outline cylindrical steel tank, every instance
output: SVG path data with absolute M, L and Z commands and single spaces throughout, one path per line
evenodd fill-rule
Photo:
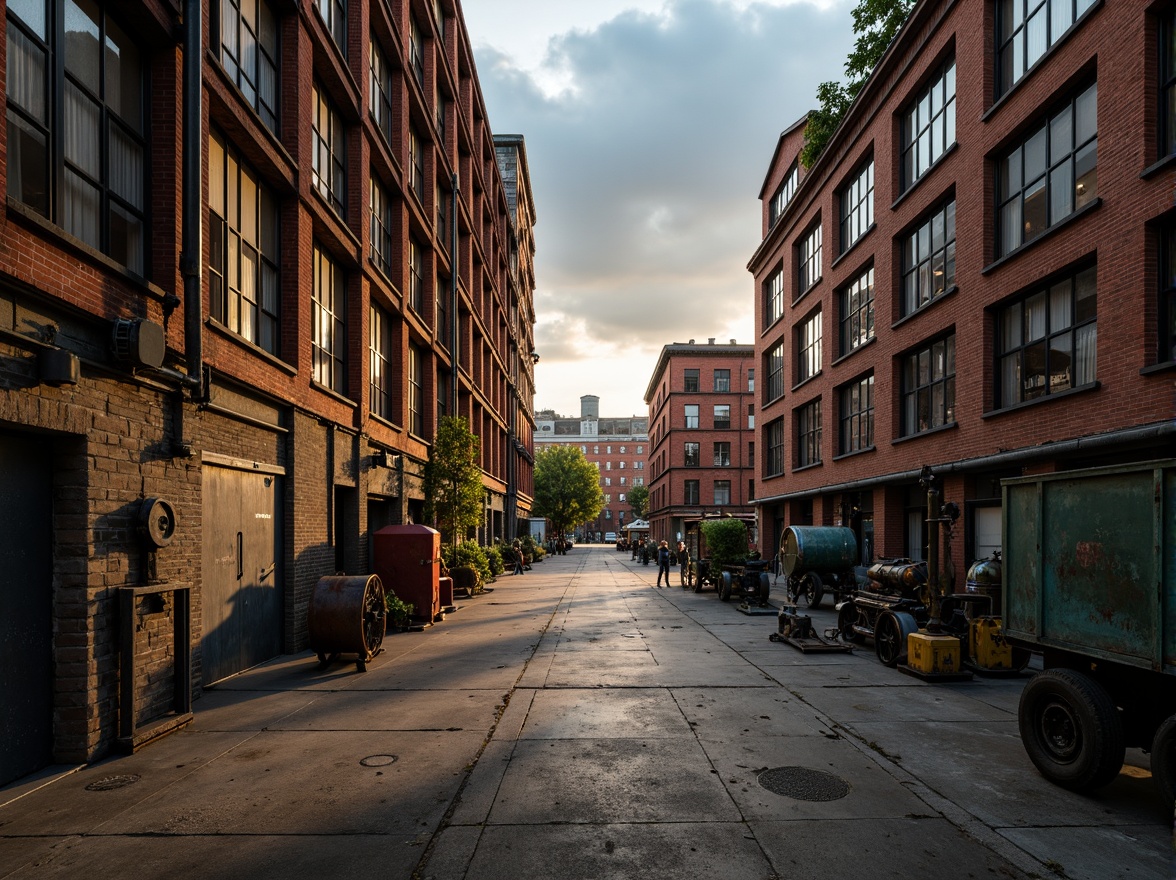
M 914 590 L 927 582 L 927 568 L 926 563 L 903 559 L 882 560 L 871 565 L 866 572 L 869 579 L 883 585 L 903 590 Z
M 966 578 L 966 593 L 976 595 L 987 596 L 991 598 L 991 615 L 1000 617 L 1001 611 L 1002 565 L 1000 559 L 1000 552 L 996 550 L 991 557 L 976 562 L 969 568 Z
M 840 571 L 853 567 L 857 559 L 858 548 L 855 535 L 851 529 L 843 527 L 791 526 L 785 530 L 782 545 L 782 562 L 786 575 L 798 575 L 811 571 L 827 570 Z
M 357 654 L 357 664 L 362 672 L 366 668 L 366 664 L 380 649 L 385 632 L 386 618 L 384 589 L 380 578 L 375 574 L 355 576 L 325 576 L 319 579 L 312 594 L 308 609 L 308 636 L 310 649 L 318 654 L 321 663 L 329 657 L 342 653 Z

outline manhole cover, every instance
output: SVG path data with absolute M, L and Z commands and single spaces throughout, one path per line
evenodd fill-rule
M 832 801 L 845 797 L 849 791 L 849 785 L 843 779 L 829 772 L 799 767 L 781 767 L 763 771 L 758 778 L 759 785 L 776 794 L 800 800 L 811 801 Z
M 108 791 L 121 788 L 139 781 L 141 777 L 137 775 L 118 775 L 106 777 L 91 783 L 84 788 L 89 791 Z
M 381 767 L 390 765 L 396 762 L 397 757 L 393 755 L 374 755 L 366 757 L 360 761 L 361 765 L 367 767 Z

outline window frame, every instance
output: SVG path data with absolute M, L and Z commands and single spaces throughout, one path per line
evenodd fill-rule
M 994 407 L 999 410 L 1052 397 L 1079 388 L 1092 386 L 1097 380 L 1097 265 L 1087 265 L 1033 288 L 996 309 L 994 325 Z M 1060 364 L 1063 360 L 1069 369 L 1067 386 L 1052 390 L 1051 359 Z M 1069 289 L 1064 326 L 1054 326 L 1060 319 L 1054 292 L 1068 293 L 1060 289 L 1064 286 Z M 1040 310 L 1041 334 L 1028 339 L 1030 315 L 1035 302 Z M 1079 285 L 1082 280 L 1088 282 L 1088 312 L 1079 315 Z M 1085 366 L 1090 375 L 1079 376 L 1074 365 L 1082 365 L 1079 336 L 1088 348 L 1089 357 Z M 1043 381 L 1041 392 L 1026 394 L 1026 383 L 1034 375 L 1040 375 Z M 1029 363 L 1043 345 L 1042 370 L 1038 374 Z M 1011 383 L 1006 367 L 1014 367 L 1019 380 Z M 1053 343 L 1069 336 L 1069 346 L 1056 348 Z M 1015 342 L 1010 339 L 1011 323 L 1016 320 Z M 1009 384 L 1016 384 L 1016 395 L 1008 393 Z
M 394 421 L 393 400 L 394 373 L 392 369 L 393 351 L 392 318 L 388 311 L 375 303 L 369 302 L 369 409 L 373 415 L 389 421 Z
M 784 274 L 783 265 L 781 264 L 764 280 L 763 287 L 765 328 L 771 326 L 783 317 L 784 311 Z
M 392 69 L 387 57 L 373 33 L 369 38 L 369 83 L 371 92 L 369 113 L 377 129 L 389 147 L 394 145 L 395 126 L 392 97 L 393 89 Z
M 93 25 L 94 56 L 89 57 L 90 71 L 84 53 L 68 51 L 65 18 L 56 4 L 41 3 L 42 21 L 30 23 L 11 5 L 7 12 L 6 47 L 9 69 L 6 88 L 8 137 L 7 196 L 42 216 L 69 235 L 144 278 L 149 275 L 150 213 L 151 126 L 147 91 L 149 54 L 101 0 L 94 0 L 97 21 L 82 13 L 85 21 Z M 112 43 L 123 57 L 117 71 L 132 70 L 136 80 L 125 89 L 106 63 Z M 38 77 L 10 75 L 21 60 L 36 62 Z M 85 121 L 93 122 L 90 133 L 81 128 Z M 138 164 L 137 173 L 126 173 L 125 168 Z M 92 137 L 95 149 L 80 143 Z
M 1162 159 L 1176 154 L 1176 6 L 1170 6 L 1158 15 L 1158 63 L 1157 67 L 1158 89 L 1158 105 L 1157 146 L 1158 158 Z
M 685 441 L 683 447 L 683 467 L 694 468 L 701 467 L 701 443 L 696 441 Z
M 208 212 L 209 245 L 208 250 L 210 316 L 228 330 L 276 357 L 280 343 L 280 215 L 276 199 L 253 168 L 247 163 L 218 130 L 213 129 L 209 135 Z M 253 278 L 246 278 L 247 249 L 253 252 Z M 243 230 L 242 218 L 251 217 L 257 222 L 254 230 Z M 244 210 L 244 201 L 252 192 L 254 205 Z M 229 217 L 237 217 L 238 227 L 230 225 Z M 229 252 L 234 242 L 238 248 L 235 255 Z M 234 268 L 238 278 L 229 277 Z M 270 229 L 264 228 L 268 217 Z
M 806 231 L 796 245 L 797 289 L 797 300 L 820 282 L 823 270 L 823 234 L 820 220 Z
M 904 318 L 931 304 L 956 286 L 956 239 L 957 217 L 956 201 L 954 197 L 937 205 L 923 217 L 919 224 L 901 237 L 900 288 L 900 313 Z M 936 283 L 937 275 L 941 280 L 937 288 Z M 940 230 L 937 237 L 937 221 Z
M 697 368 L 685 368 L 683 372 L 684 393 L 695 393 L 700 391 L 700 370 Z
M 713 425 L 714 429 L 719 430 L 729 429 L 731 426 L 731 409 L 730 404 L 713 404 Z M 725 420 L 722 416 L 724 410 L 726 414 Z
M 901 115 L 899 151 L 900 191 L 905 193 L 921 180 L 926 174 L 948 151 L 956 141 L 956 60 L 954 54 L 938 68 L 933 77 L 913 100 L 907 104 Z
M 713 483 L 713 505 L 716 507 L 730 506 L 732 502 L 731 489 L 731 480 L 715 480 Z M 725 488 L 725 497 L 723 493 Z
M 346 135 L 341 116 L 321 86 L 316 81 L 312 93 L 312 188 L 319 193 L 341 219 L 344 215 L 346 200 Z
M 279 19 L 266 0 L 259 0 L 254 4 L 255 20 L 249 23 L 242 13 L 240 0 L 213 0 L 210 11 L 214 29 L 210 40 L 219 48 L 218 59 L 222 68 L 268 129 L 276 135 L 278 131 L 278 96 L 280 92 L 279 73 L 280 46 Z M 255 60 L 254 70 L 247 72 L 240 56 L 251 57 Z M 226 22 L 226 8 L 234 13 L 234 22 Z M 253 54 L 241 49 L 248 44 L 256 50 Z M 231 32 L 235 32 L 231 38 L 232 44 L 226 45 L 226 38 Z
M 1016 145 L 1002 153 L 994 163 L 996 255 L 1004 257 L 1029 244 L 1097 198 L 1098 147 L 1097 84 L 1096 80 L 1076 93 L 1039 125 L 1035 125 Z M 1069 117 L 1070 148 L 1058 159 L 1053 148 L 1054 128 L 1067 113 Z M 1093 93 L 1093 132 L 1082 139 L 1078 127 L 1080 101 Z M 1027 182 L 1026 156 L 1031 144 L 1039 136 L 1044 139 L 1040 149 L 1045 166 Z M 1041 199 L 1040 208 L 1032 211 L 1033 215 L 1043 214 L 1042 223 L 1026 238 L 1026 204 L 1039 193 Z M 1068 209 L 1055 215 L 1055 194 L 1069 190 Z M 1069 177 L 1069 187 L 1056 186 L 1055 178 L 1061 183 L 1064 171 Z M 1092 181 L 1091 191 L 1087 192 L 1082 182 L 1088 176 Z M 1087 166 L 1080 165 L 1080 156 L 1093 157 Z M 1079 176 L 1081 168 L 1085 168 L 1085 175 Z
M 316 383 L 339 394 L 346 394 L 347 304 L 346 277 L 342 268 L 315 242 L 312 251 L 313 271 L 311 323 L 312 377 Z
M 687 429 L 700 429 L 700 405 L 696 404 L 684 404 L 684 427 Z
M 715 441 L 713 444 L 713 467 L 720 468 L 724 468 L 731 467 L 731 443 L 728 441 Z
M 785 419 L 781 417 L 770 422 L 765 428 L 767 455 L 765 462 L 765 476 L 770 477 L 783 475 L 785 471 Z
M 839 330 L 840 354 L 844 356 L 860 348 L 875 337 L 875 300 L 874 267 L 872 263 L 840 291 Z
M 683 481 L 683 504 L 698 506 L 700 503 L 700 480 L 696 479 L 687 479 Z
M 874 448 L 875 407 L 874 392 L 874 375 L 872 372 L 838 388 L 839 408 L 839 427 L 838 442 L 840 455 L 845 455 Z
M 799 161 L 795 159 L 781 183 L 773 194 L 769 203 L 769 218 L 768 229 L 773 228 L 783 214 L 785 209 L 795 193 L 799 180 Z
M 782 340 L 765 353 L 767 382 L 765 384 L 766 403 L 782 398 L 785 392 L 785 346 Z
M 1157 363 L 1176 363 L 1176 221 L 1170 220 L 1159 229 L 1158 253 L 1160 260 L 1158 275 L 1159 290 L 1158 295 L 1158 332 Z
M 1024 78 L 1074 26 L 1082 22 L 1088 12 L 1098 4 L 1097 0 L 1010 0 L 1012 6 L 1019 7 L 1019 17 L 1010 31 L 1007 27 L 1001 2 L 996 4 L 993 26 L 994 48 L 994 100 L 999 100 Z M 1038 14 L 1043 14 L 1042 33 L 1044 42 L 1035 58 L 1029 60 L 1029 21 Z M 1055 8 L 1060 10 L 1064 6 L 1068 7 L 1068 18 L 1060 20 L 1064 26 L 1055 25 L 1053 21 Z M 1005 71 L 1003 60 L 1009 56 L 1013 66 L 1020 70 Z M 1006 50 L 1011 50 L 1011 55 L 1005 56 Z M 1020 52 L 1018 64 L 1018 47 Z
M 865 235 L 874 224 L 874 161 L 872 155 L 858 170 L 850 181 L 838 194 L 838 201 L 840 209 L 839 226 L 839 253 L 844 254 Z
M 714 393 L 730 393 L 731 373 L 731 369 L 723 369 L 717 368 L 713 370 L 713 389 Z
M 373 171 L 369 178 L 369 211 L 370 219 L 369 242 L 369 255 L 374 265 L 390 279 L 393 274 L 393 258 L 392 235 L 393 213 L 391 199 L 388 190 Z
M 821 396 L 796 409 L 796 426 L 797 436 L 796 449 L 798 469 L 822 464 L 821 446 L 822 442 L 822 427 Z
M 955 413 L 955 383 L 956 371 L 955 348 L 955 333 L 951 332 L 930 340 L 918 348 L 904 354 L 900 360 L 900 424 L 903 437 L 911 437 L 956 424 Z M 929 418 L 925 426 L 919 427 L 918 418 L 921 395 L 927 395 L 927 409 Z M 919 379 L 919 359 L 925 354 L 928 360 L 926 382 Z M 942 387 L 940 412 L 931 415 L 936 387 Z M 936 376 L 936 350 L 941 344 L 944 348 L 942 372 Z M 936 416 L 942 417 L 937 422 Z
M 408 426 L 409 434 L 424 438 L 424 351 L 422 347 L 414 342 L 410 342 L 407 374 L 408 394 Z
M 823 310 L 818 308 L 806 316 L 796 327 L 796 341 L 795 348 L 797 353 L 796 370 L 796 385 L 806 382 L 819 374 L 822 370 L 823 344 Z

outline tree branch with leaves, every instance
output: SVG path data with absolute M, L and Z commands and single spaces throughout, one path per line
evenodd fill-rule
M 470 530 L 481 523 L 483 515 L 483 497 L 482 472 L 478 464 L 480 441 L 471 431 L 465 417 L 447 416 L 440 419 L 435 437 L 425 466 L 424 483 L 426 518 L 437 523 L 442 534 L 454 545 L 458 545 Z
M 562 536 L 579 524 L 595 519 L 603 509 L 604 497 L 599 485 L 599 470 L 585 458 L 579 448 L 570 446 L 552 446 L 543 450 L 535 457 L 533 514 L 544 517 L 551 522 L 554 531 Z

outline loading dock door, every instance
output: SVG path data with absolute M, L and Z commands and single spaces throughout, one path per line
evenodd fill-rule
M 49 455 L 44 441 L 11 434 L 0 434 L 0 573 L 0 667 L 5 671 L 0 677 L 0 787 L 52 762 L 53 676 L 52 635 L 52 481 Z
M 274 475 L 205 464 L 203 471 L 203 587 L 201 600 L 203 626 L 201 643 L 203 684 L 210 684 L 276 656 L 282 648 L 283 595 L 278 567 L 280 524 L 280 478 Z

